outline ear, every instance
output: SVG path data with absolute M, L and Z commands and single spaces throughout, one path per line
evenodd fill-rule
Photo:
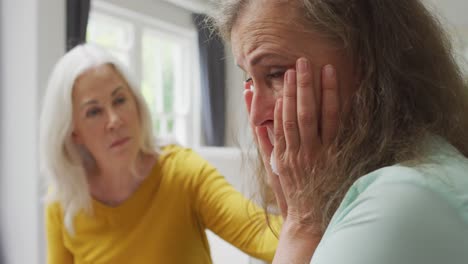
M 81 136 L 76 132 L 74 130 L 72 133 L 72 140 L 75 144 L 80 145 L 84 144 L 83 143 Z

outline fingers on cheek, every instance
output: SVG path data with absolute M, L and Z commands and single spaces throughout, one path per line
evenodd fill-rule
M 274 114 L 274 129 L 275 147 L 276 151 L 277 149 L 277 154 L 281 154 L 282 156 L 282 153 L 285 149 L 285 136 L 283 126 L 283 116 L 282 118 L 283 112 L 283 99 L 278 99 L 275 107 Z

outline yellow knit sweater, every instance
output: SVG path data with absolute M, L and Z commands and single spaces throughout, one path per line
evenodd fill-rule
M 70 235 L 66 230 L 63 221 L 63 211 L 58 202 L 50 203 L 46 210 L 46 222 L 48 246 L 48 264 L 97 264 L 162 263 L 166 264 L 175 263 L 211 263 L 210 251 L 205 232 L 206 227 L 247 254 L 269 261 L 272 260 L 278 241 L 265 222 L 263 211 L 247 200 L 222 177 L 217 170 L 192 151 L 175 146 L 170 146 L 165 148 L 157 163 L 137 191 L 127 200 L 117 207 L 109 207 L 93 199 L 93 216 L 80 212 L 74 217 L 75 236 Z M 277 232 L 281 220 L 275 216 L 273 222 Z

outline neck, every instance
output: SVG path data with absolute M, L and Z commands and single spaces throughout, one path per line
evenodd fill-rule
M 100 166 L 98 172 L 88 179 L 89 183 L 91 195 L 96 199 L 107 205 L 115 206 L 120 204 L 125 201 L 134 193 L 141 183 L 148 175 L 155 160 L 154 156 L 139 155 L 133 164 L 126 164 L 126 166 L 112 166 L 115 164 L 111 164 L 108 166 Z

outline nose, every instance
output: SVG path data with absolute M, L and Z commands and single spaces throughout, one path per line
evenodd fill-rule
M 107 129 L 112 131 L 113 130 L 118 129 L 122 124 L 122 120 L 118 112 L 112 109 L 111 108 L 108 112 L 108 122 Z
M 275 94 L 271 91 L 266 89 L 261 89 L 261 87 L 255 87 L 255 91 L 252 99 L 251 112 L 250 117 L 252 123 L 256 126 L 260 126 L 264 125 L 269 121 L 274 121 L 274 111 L 276 102 L 276 98 Z

